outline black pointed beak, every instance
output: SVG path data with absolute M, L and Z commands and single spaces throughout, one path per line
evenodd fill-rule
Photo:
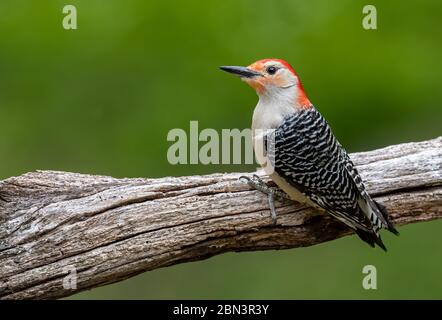
M 245 78 L 252 78 L 258 76 L 262 76 L 261 73 L 257 72 L 246 67 L 236 66 L 221 66 L 220 69 L 229 73 L 231 73 L 239 76 Z

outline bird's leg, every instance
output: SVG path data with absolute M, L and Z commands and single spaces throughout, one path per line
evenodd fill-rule
M 269 205 L 271 212 L 272 221 L 275 226 L 277 222 L 277 218 L 276 211 L 274 201 L 274 197 L 273 193 L 269 192 L 268 195 L 268 199 Z
M 260 177 L 255 174 L 251 178 L 244 176 L 239 177 L 239 180 L 245 180 L 245 181 L 248 185 L 261 192 L 268 195 L 269 193 L 273 195 L 275 197 L 274 198 L 282 200 L 283 199 L 290 199 L 290 198 L 286 193 L 279 189 L 274 187 L 269 187 Z
M 275 206 L 274 202 L 275 198 L 278 199 L 290 199 L 288 195 L 284 192 L 278 189 L 273 187 L 269 187 L 260 177 L 255 174 L 250 178 L 242 175 L 239 179 L 244 180 L 248 185 L 261 192 L 267 195 L 268 199 L 269 207 L 270 207 L 273 224 L 276 224 L 277 218 Z

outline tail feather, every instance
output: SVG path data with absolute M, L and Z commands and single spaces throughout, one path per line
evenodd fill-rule
M 367 231 L 360 229 L 355 230 L 356 234 L 360 237 L 360 239 L 367 243 L 372 247 L 378 246 L 385 251 L 387 250 L 378 232 L 374 230 Z M 399 235 L 399 233 L 395 227 L 389 216 L 388 212 L 385 206 L 374 200 L 373 201 L 379 210 L 385 220 L 387 224 L 386 229 L 396 235 Z
M 376 205 L 387 223 L 387 230 L 398 236 L 399 234 L 393 223 L 390 219 L 388 212 L 385 206 L 374 200 L 373 200 Z
M 376 244 L 382 249 L 386 252 L 387 250 L 380 236 L 373 231 L 368 231 L 360 229 L 356 229 L 355 231 L 356 233 L 360 238 L 362 240 L 368 244 L 372 247 L 375 247 L 375 243 Z

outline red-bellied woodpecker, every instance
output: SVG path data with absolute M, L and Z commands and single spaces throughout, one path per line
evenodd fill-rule
M 271 178 L 285 193 L 267 186 L 259 177 L 247 178 L 248 183 L 268 195 L 273 220 L 276 224 L 276 213 L 274 207 L 274 197 L 284 197 L 324 209 L 335 218 L 352 228 L 361 239 L 373 247 L 377 245 L 386 250 L 379 234 L 380 229 L 387 229 L 393 233 L 398 234 L 384 206 L 374 201 L 367 192 L 358 172 L 347 153 L 334 136 L 325 119 L 313 106 L 307 97 L 296 73 L 288 63 L 279 59 L 262 59 L 247 67 L 227 66 L 219 67 L 224 71 L 238 75 L 256 91 L 260 99 L 253 113 L 252 129 L 255 152 L 259 163 L 265 166 L 265 170 Z

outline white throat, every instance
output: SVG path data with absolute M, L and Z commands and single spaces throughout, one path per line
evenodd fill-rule
M 295 105 L 297 90 L 293 88 L 274 88 L 272 93 L 268 90 L 264 93 L 259 95 L 259 101 L 254 110 L 252 124 L 252 128 L 253 142 L 256 160 L 263 167 L 265 172 L 269 175 L 273 173 L 273 168 L 268 160 L 266 155 L 267 153 L 264 146 L 264 137 L 269 134 L 271 130 L 275 129 L 281 125 L 285 117 L 297 112 L 299 108 Z
M 259 101 L 254 110 L 252 124 L 252 130 L 258 129 L 263 130 L 274 129 L 278 127 L 286 116 L 297 112 L 300 108 L 296 106 L 297 90 L 291 87 L 292 88 L 275 88 L 271 91 L 267 90 L 264 94 L 259 95 Z

